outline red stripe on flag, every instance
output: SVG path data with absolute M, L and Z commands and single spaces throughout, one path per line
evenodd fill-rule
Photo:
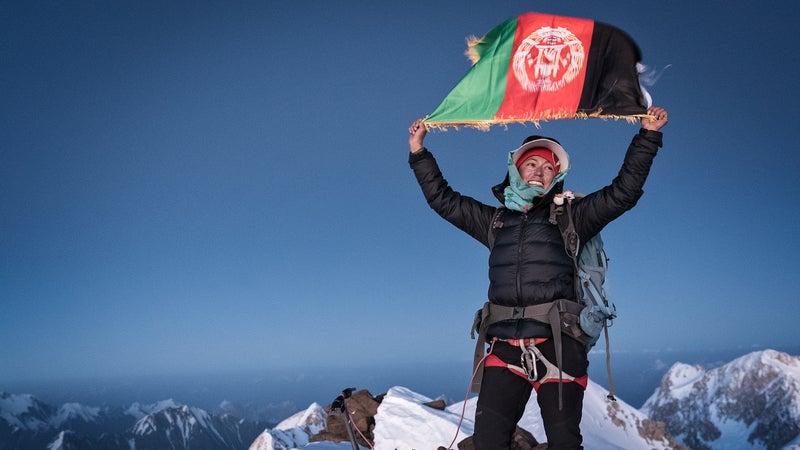
M 496 115 L 497 119 L 534 120 L 573 116 L 577 111 L 586 75 L 586 69 L 594 24 L 593 20 L 533 13 L 519 15 L 512 54 L 509 63 L 506 92 L 503 101 Z

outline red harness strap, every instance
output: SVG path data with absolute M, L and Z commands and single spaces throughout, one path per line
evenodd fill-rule
M 534 389 L 538 392 L 539 387 L 544 383 L 559 382 L 559 378 L 550 376 L 540 380 L 529 380 L 527 373 L 522 368 L 505 362 L 497 356 L 493 354 L 489 354 L 484 361 L 484 367 L 498 367 L 505 368 L 517 375 L 530 382 Z M 588 374 L 575 378 L 563 372 L 562 377 L 563 382 L 575 382 L 585 390 L 588 382 Z
M 540 344 L 548 340 L 550 338 L 543 337 L 537 338 L 513 339 L 504 339 L 503 341 L 510 345 L 517 347 L 523 346 L 528 347 Z

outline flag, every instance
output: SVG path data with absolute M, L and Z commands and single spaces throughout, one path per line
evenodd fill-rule
M 467 74 L 425 120 L 426 127 L 443 129 L 448 127 L 469 126 L 487 130 L 490 125 L 541 121 L 545 120 L 594 117 L 635 120 L 646 116 L 646 99 L 639 83 L 637 65 L 641 59 L 641 53 L 635 42 L 624 32 L 612 26 L 588 19 L 559 16 L 529 12 L 501 23 L 482 38 L 469 39 L 467 53 L 473 64 Z

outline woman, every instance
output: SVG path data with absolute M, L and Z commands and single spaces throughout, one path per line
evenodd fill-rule
M 568 154 L 555 139 L 533 135 L 508 156 L 508 174 L 503 182 L 492 189 L 494 194 L 504 208 L 501 225 L 494 224 L 498 207 L 487 205 L 453 190 L 444 178 L 433 156 L 422 144 L 427 132 L 422 119 L 417 119 L 409 128 L 409 161 L 429 206 L 446 220 L 490 248 L 488 306 L 503 310 L 530 308 L 555 302 L 577 303 L 572 260 L 567 254 L 559 227 L 551 222 L 551 205 L 555 196 L 563 191 L 563 181 L 570 168 Z M 486 338 L 494 344 L 484 365 L 475 418 L 474 446 L 479 450 L 507 449 L 533 389 L 536 389 L 549 449 L 580 449 L 582 441 L 580 430 L 583 395 L 586 384 L 588 363 L 586 345 L 569 334 L 554 336 L 550 322 L 523 317 L 496 321 L 487 327 Z M 634 206 L 640 198 L 653 160 L 662 144 L 661 128 L 668 122 L 667 111 L 660 107 L 652 107 L 647 111 L 651 118 L 641 119 L 641 130 L 633 137 L 618 175 L 608 186 L 571 202 L 576 231 L 581 242 L 586 242 L 612 221 Z M 553 377 L 551 367 L 559 359 L 559 376 Z M 509 369 L 523 365 L 523 372 Z

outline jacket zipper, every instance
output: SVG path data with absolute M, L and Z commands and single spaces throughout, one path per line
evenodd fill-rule
M 523 250 L 523 240 L 525 228 L 528 220 L 528 214 L 523 214 L 522 223 L 519 229 L 518 243 L 517 248 L 517 260 L 516 281 L 516 285 L 517 305 L 522 307 L 522 298 L 521 275 L 522 260 Z

